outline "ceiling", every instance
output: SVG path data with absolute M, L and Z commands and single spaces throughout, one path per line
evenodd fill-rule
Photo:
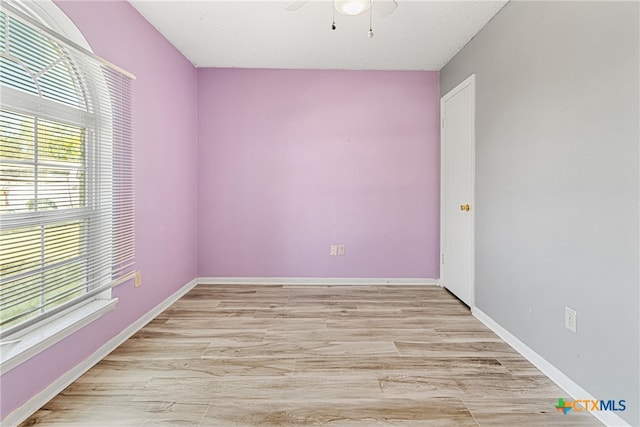
M 369 11 L 355 17 L 335 13 L 336 31 L 331 31 L 333 0 L 312 0 L 296 11 L 285 10 L 294 1 L 268 0 L 257 1 L 235 0 L 129 0 L 131 4 L 197 67 L 245 68 L 328 69 L 414 70 L 439 70 L 506 4 L 507 0 L 443 1 L 417 0 L 397 0 L 398 6 L 392 15 L 383 18 L 376 7 L 375 0 L 372 7 L 373 38 L 368 38 L 369 22 Z

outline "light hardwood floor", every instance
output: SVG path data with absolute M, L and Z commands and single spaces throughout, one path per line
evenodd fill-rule
M 33 415 L 22 425 L 59 426 L 321 426 L 601 426 L 596 419 L 585 413 L 562 414 L 553 407 L 559 397 L 569 397 L 538 370 L 472 316 L 468 309 L 443 288 L 396 286 L 210 286 L 200 284 Z

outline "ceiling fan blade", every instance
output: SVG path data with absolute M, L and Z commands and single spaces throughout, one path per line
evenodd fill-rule
M 376 8 L 382 17 L 387 17 L 394 13 L 394 12 L 398 6 L 397 0 L 375 0 L 374 8 Z
M 310 0 L 295 0 L 284 8 L 286 9 L 284 10 L 291 11 L 296 11 L 300 9 L 307 4 Z

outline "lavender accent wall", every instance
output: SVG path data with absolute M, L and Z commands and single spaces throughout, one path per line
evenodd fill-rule
M 320 277 L 439 278 L 439 76 L 435 72 L 199 69 L 198 73 L 199 157 L 198 171 L 198 276 L 269 277 Z M 329 256 L 330 244 L 346 244 L 346 256 Z
M 195 68 L 125 1 L 96 1 L 86 2 L 66 1 L 56 3 L 77 25 L 96 53 L 135 74 L 137 78 L 133 86 L 133 112 L 136 167 L 137 216 L 136 220 L 137 266 L 142 273 L 143 285 L 135 290 L 131 283 L 115 288 L 114 295 L 120 299 L 116 310 L 16 368 L 1 376 L 1 418 L 3 418 L 69 370 L 91 355 L 94 351 L 196 276 L 196 246 L 197 220 L 195 208 L 197 204 L 197 74 Z
M 269 70 L 197 70 L 125 1 L 56 1 L 59 7 L 74 21 L 96 53 L 135 74 L 133 108 L 137 198 L 136 215 L 137 267 L 142 273 L 143 285 L 138 289 L 127 283 L 113 290 L 119 301 L 116 310 L 0 377 L 0 420 L 90 356 L 96 350 L 196 276 L 438 278 L 439 206 L 439 89 L 438 72 L 301 71 Z M 329 244 L 346 244 L 346 257 L 329 257 Z

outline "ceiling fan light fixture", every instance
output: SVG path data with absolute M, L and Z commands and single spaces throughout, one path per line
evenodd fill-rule
M 335 9 L 341 14 L 354 16 L 360 14 L 370 8 L 371 0 L 334 0 Z

